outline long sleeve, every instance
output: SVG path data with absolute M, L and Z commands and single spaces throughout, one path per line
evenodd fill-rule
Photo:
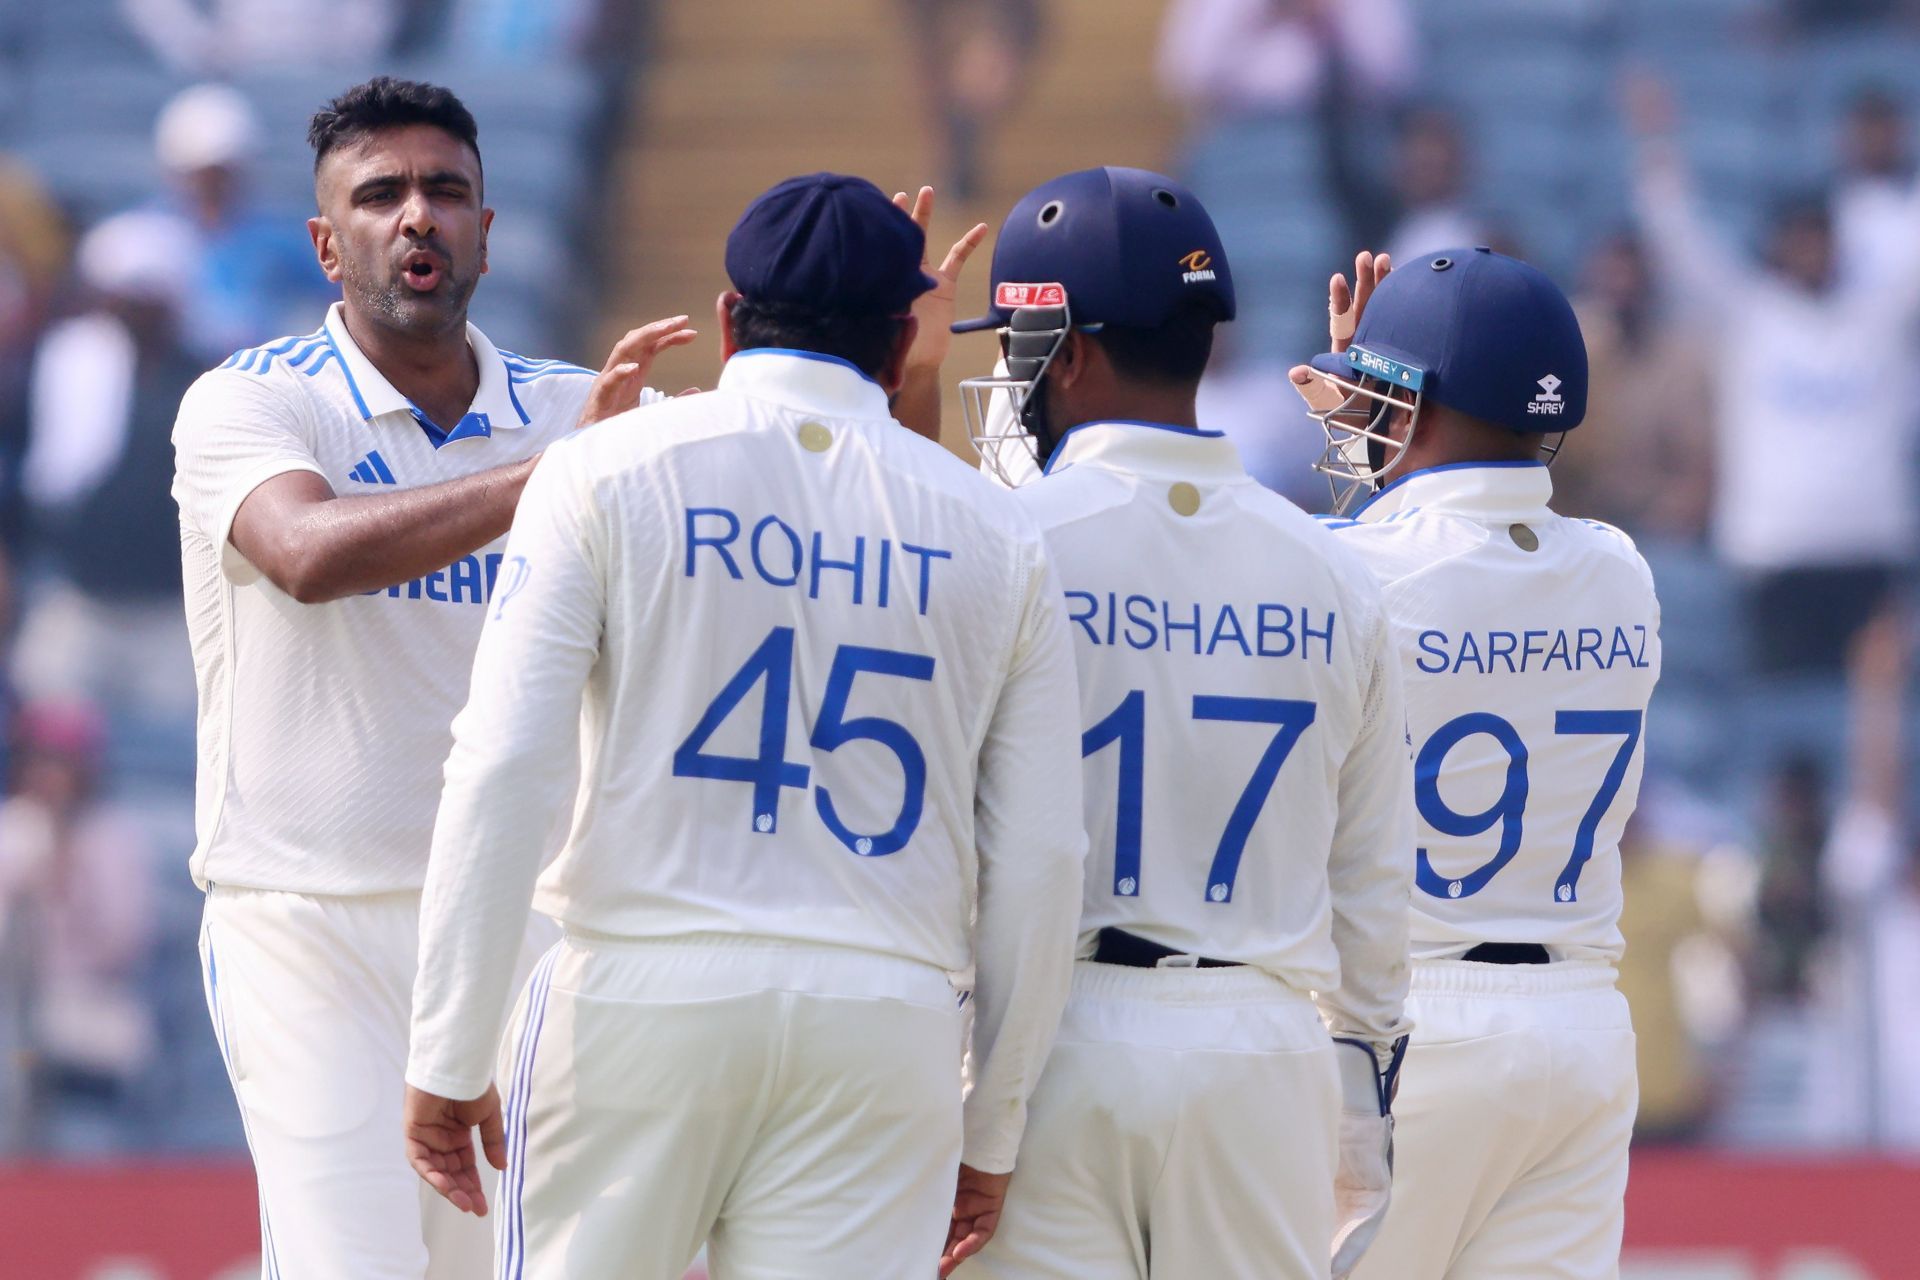
M 979 886 L 975 947 L 976 965 L 973 1086 L 966 1101 L 963 1160 L 984 1173 L 1012 1170 L 1026 1118 L 1026 1105 L 1050 1052 L 1071 979 L 1087 843 L 1082 814 L 1077 681 L 1060 586 L 1045 559 L 1036 551 L 1011 667 L 993 712 L 979 758 L 976 810 Z
M 1328 868 L 1332 915 L 1332 936 L 1340 959 L 1341 985 L 1337 991 L 1319 993 L 1319 1002 L 1334 1034 L 1371 1042 L 1384 1063 L 1383 1049 L 1410 1029 L 1404 1011 L 1409 982 L 1409 907 L 1414 865 L 1413 775 L 1406 739 L 1406 715 L 1398 660 L 1382 615 L 1374 628 L 1363 724 L 1340 772 L 1337 821 Z
M 424 887 L 418 974 L 414 989 L 408 1083 L 441 1096 L 464 1100 L 484 1093 L 489 1081 L 538 870 L 560 807 L 569 803 L 583 688 L 598 654 L 607 604 L 592 493 L 569 440 L 549 450 L 523 491 L 475 661 L 469 702 L 453 724 L 454 739 Z
M 1672 301 L 1683 309 L 1711 317 L 1742 305 L 1743 299 L 1761 285 L 1757 270 L 1742 260 L 1716 228 L 1710 226 L 1703 215 L 1691 177 L 1675 141 L 1666 139 L 1641 143 L 1636 159 L 1634 179 L 1635 210 L 1649 253 Z

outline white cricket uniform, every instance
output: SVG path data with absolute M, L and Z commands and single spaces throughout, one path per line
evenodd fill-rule
M 485 1273 L 491 1232 L 426 1190 L 404 1161 L 398 1141 L 419 898 L 453 717 L 463 701 L 504 538 L 418 580 L 328 604 L 302 605 L 275 587 L 228 540 L 238 507 L 259 484 L 286 471 L 314 472 L 344 498 L 442 482 L 529 458 L 573 429 L 592 377 L 585 369 L 498 352 L 476 327 L 467 329 L 480 380 L 471 411 L 448 432 L 429 427 L 354 345 L 337 304 L 316 333 L 241 352 L 198 380 L 182 402 L 175 434 L 186 604 L 199 694 L 196 844 L 190 870 L 209 895 L 201 943 L 210 1009 L 245 1123 L 261 1189 L 264 1275 L 295 1278 L 463 1277 Z
M 1397 1099 L 1393 1207 L 1355 1276 L 1368 1280 L 1596 1280 L 1617 1275 L 1629 1139 L 1637 1101 L 1633 1030 L 1613 969 L 1621 952 L 1619 839 L 1639 791 L 1645 711 L 1660 668 L 1659 613 L 1649 570 L 1628 537 L 1607 525 L 1554 515 L 1545 465 L 1525 463 L 1446 465 L 1412 473 L 1383 488 L 1350 519 L 1329 523 L 1380 579 L 1403 667 L 1414 760 L 1418 847 L 1411 934 L 1415 961 L 1409 1011 L 1416 1024 Z M 1459 958 L 1480 942 L 1544 945 L 1550 964 L 1490 964 Z
M 677 1278 L 708 1235 L 715 1277 L 929 1275 L 944 1241 L 959 1160 L 990 1172 L 1010 1169 L 1069 982 L 1082 859 L 1074 674 L 1063 608 L 1039 531 L 1007 494 L 890 419 L 883 389 L 843 360 L 764 349 L 734 356 L 713 393 L 671 401 L 550 450 L 523 495 L 508 546 L 514 586 L 501 594 L 478 648 L 471 701 L 458 718 L 427 884 L 408 1081 L 443 1097 L 474 1098 L 496 1077 L 507 1100 L 509 1164 L 498 1213 L 501 1276 Z M 495 1048 L 512 980 L 512 947 L 530 900 L 567 930 L 525 989 L 495 1072 Z M 579 733 L 582 781 L 564 849 L 535 885 L 541 832 L 572 796 L 563 759 Z M 962 1002 L 972 990 L 974 1087 L 961 1105 Z
M 1335 1229 L 1336 1127 L 1342 1101 L 1328 1029 L 1386 1048 L 1404 1032 L 1412 817 L 1400 675 L 1379 593 L 1363 565 L 1297 507 L 1251 480 L 1221 433 L 1142 423 L 1096 422 L 1066 432 L 1043 479 L 1015 491 L 1042 526 L 1066 595 L 1078 666 L 1087 826 L 1090 834 L 1075 984 L 1054 1054 L 1034 1098 L 1030 1134 L 998 1233 L 966 1272 L 1009 1280 L 1325 1276 Z M 1091 961 L 1104 927 L 1118 928 L 1187 956 L 1186 966 L 1135 968 Z M 1192 968 L 1201 955 L 1240 966 Z M 1322 992 L 1326 1024 L 1308 993 Z

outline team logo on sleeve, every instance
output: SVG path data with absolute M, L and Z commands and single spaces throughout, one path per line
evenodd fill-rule
M 1537 385 L 1542 389 L 1528 405 L 1528 414 L 1560 415 L 1565 409 L 1563 398 L 1557 391 L 1562 384 L 1562 378 L 1549 374 L 1539 379 Z
M 1179 262 L 1183 269 L 1182 281 L 1189 284 L 1216 280 L 1216 272 L 1211 269 L 1211 255 L 1205 249 L 1197 249 L 1180 258 Z
M 530 564 L 525 556 L 511 556 L 506 563 L 506 569 L 500 588 L 495 594 L 494 618 L 496 622 L 502 615 L 509 601 L 525 587 L 531 571 Z

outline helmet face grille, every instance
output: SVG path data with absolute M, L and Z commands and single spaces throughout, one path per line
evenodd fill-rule
M 1334 514 L 1345 514 L 1365 496 L 1374 492 L 1402 461 L 1418 427 L 1422 393 L 1371 377 L 1350 380 L 1316 370 L 1314 375 L 1344 393 L 1337 406 L 1309 412 L 1322 427 L 1327 447 L 1314 468 L 1328 477 Z M 1390 430 L 1392 415 L 1404 409 L 1412 416 L 1404 437 L 1396 441 Z
M 1028 428 L 1028 411 L 1040 382 L 1071 328 L 1069 306 L 1014 307 L 1008 325 L 999 330 L 1003 369 L 990 376 L 962 379 L 959 386 L 968 435 L 990 474 L 1012 488 L 1028 481 L 1043 468 L 1042 441 Z

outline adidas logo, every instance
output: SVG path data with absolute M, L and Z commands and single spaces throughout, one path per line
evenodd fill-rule
M 351 479 L 364 484 L 393 485 L 397 483 L 396 478 L 384 460 L 377 451 L 372 451 L 348 472 Z
M 1526 408 L 1529 414 L 1557 415 L 1562 413 L 1565 407 L 1562 396 L 1557 392 L 1563 380 L 1554 375 L 1550 374 L 1538 380 L 1541 391 Z

